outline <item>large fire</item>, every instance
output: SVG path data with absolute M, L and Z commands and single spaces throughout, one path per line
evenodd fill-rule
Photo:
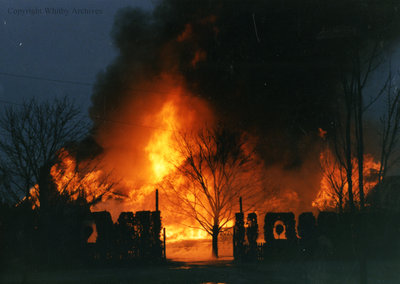
M 98 138 L 105 151 L 102 157 L 102 168 L 91 167 L 93 163 L 79 165 L 66 149 L 62 149 L 59 153 L 60 163 L 51 168 L 51 173 L 60 192 L 66 191 L 75 199 L 84 190 L 88 202 L 100 197 L 103 200 L 92 207 L 93 211 L 108 210 L 115 222 L 122 211 L 155 210 L 154 193 L 162 179 L 175 172 L 176 167 L 185 160 L 176 144 L 176 136 L 185 131 L 194 131 L 205 124 L 212 125 L 213 117 L 210 109 L 205 102 L 190 95 L 175 79 L 164 75 L 157 84 L 158 89 L 144 101 L 130 101 L 116 116 L 115 122 L 103 126 Z M 346 176 L 344 170 L 336 163 L 329 149 L 320 154 L 322 173 L 319 191 L 311 206 L 320 210 L 334 209 L 338 207 L 337 193 L 332 189 L 332 185 L 341 188 L 344 202 L 347 196 Z M 211 238 L 192 218 L 182 215 L 179 208 L 171 206 L 165 193 L 161 191 L 160 207 L 168 242 L 175 242 L 192 240 L 207 240 Z M 300 206 L 300 200 L 296 190 L 278 187 L 276 193 L 265 200 L 263 207 L 257 212 L 260 216 L 267 211 L 284 211 L 293 210 L 293 205 Z M 370 155 L 365 155 L 365 191 L 366 193 L 377 183 L 371 174 L 380 168 Z M 119 183 L 112 190 L 117 193 L 114 197 L 105 198 L 101 195 L 111 187 L 111 182 L 103 182 L 106 172 L 113 172 Z M 357 188 L 357 163 L 354 159 L 354 187 Z M 273 176 L 278 177 L 282 169 L 269 169 Z M 298 174 L 308 179 L 312 180 L 306 171 Z M 233 226 L 233 221 L 229 221 L 225 227 Z M 179 251 L 180 256 L 185 252 Z
M 163 93 L 157 91 L 146 100 L 129 102 L 117 115 L 116 122 L 104 125 L 98 139 L 104 150 L 101 159 L 102 168 L 92 161 L 77 165 L 73 156 L 65 148 L 59 151 L 60 162 L 51 168 L 51 174 L 60 192 L 68 192 L 74 199 L 83 193 L 90 203 L 99 197 L 101 201 L 92 206 L 92 211 L 106 210 L 110 212 L 115 222 L 122 211 L 155 210 L 154 193 L 164 178 L 174 173 L 184 159 L 176 143 L 176 135 L 186 131 L 194 131 L 200 127 L 213 124 L 213 116 L 207 104 L 191 95 L 176 81 L 167 76 L 162 78 L 157 87 L 162 87 Z M 163 225 L 166 229 L 166 233 L 169 250 L 168 257 L 193 257 L 193 248 L 188 250 L 189 243 L 197 240 L 202 249 L 195 251 L 196 257 L 208 258 L 211 252 L 205 249 L 205 240 L 210 245 L 211 236 L 200 227 L 193 218 L 181 214 L 180 208 L 173 207 L 168 199 L 171 195 L 165 193 L 169 189 L 164 187 L 160 192 L 160 207 Z M 322 169 L 319 191 L 315 199 L 305 210 L 310 210 L 311 206 L 319 210 L 334 210 L 338 208 L 338 195 L 334 188 L 341 188 L 344 204 L 347 196 L 346 172 L 335 161 L 333 154 L 327 149 L 320 154 L 320 162 Z M 278 185 L 275 194 L 266 197 L 261 209 L 255 211 L 260 217 L 260 224 L 262 228 L 262 216 L 268 211 L 281 211 L 296 210 L 292 206 L 303 206 L 296 190 L 290 187 L 284 188 Z M 365 155 L 365 194 L 378 182 L 372 176 L 380 167 L 370 155 Z M 282 170 L 269 168 L 270 175 L 274 176 L 276 184 Z M 354 170 L 353 180 L 354 188 L 357 189 L 357 161 L 353 160 Z M 115 180 L 119 181 L 117 185 L 105 179 L 108 172 L 112 172 Z M 298 174 L 311 183 L 312 178 L 307 171 Z M 102 195 L 111 188 L 114 194 Z M 233 219 L 224 226 L 229 227 L 233 226 Z M 293 188 L 300 177 L 294 177 Z M 225 248 L 228 253 L 232 248 Z M 286 186 L 291 183 L 286 181 Z M 291 178 L 286 176 L 287 181 Z
M 162 213 L 162 220 L 170 247 L 172 243 L 183 243 L 180 241 L 207 240 L 211 238 L 196 222 L 193 218 L 183 215 L 180 208 L 173 207 L 169 201 L 168 188 L 159 188 L 159 184 L 166 177 L 174 173 L 184 159 L 176 143 L 176 137 L 185 132 L 195 132 L 206 125 L 211 127 L 214 123 L 212 111 L 208 104 L 187 91 L 179 77 L 165 74 L 139 87 L 146 91 L 146 96 L 139 96 L 123 103 L 121 108 L 113 112 L 111 117 L 102 124 L 96 138 L 104 150 L 100 158 L 102 167 L 93 167 L 96 163 L 77 164 L 76 160 L 63 148 L 59 153 L 60 162 L 50 170 L 60 192 L 67 191 L 75 198 L 84 191 L 89 202 L 101 197 L 101 201 L 92 206 L 92 211 L 108 210 L 115 222 L 122 211 L 155 210 L 154 191 L 160 189 L 160 209 Z M 264 204 L 256 211 L 259 215 L 261 227 L 263 216 L 267 211 L 285 211 L 292 210 L 298 213 L 302 210 L 310 210 L 312 202 L 303 205 L 298 193 L 305 188 L 312 188 L 315 177 L 315 165 L 311 164 L 292 176 L 286 175 L 280 167 L 268 168 L 268 174 L 273 177 L 274 184 L 269 183 L 270 189 L 276 187 L 274 194 L 262 197 Z M 326 174 L 322 174 L 318 195 L 312 203 L 313 207 L 321 210 L 337 208 L 337 200 L 332 191 L 331 181 Z M 343 182 L 343 196 L 346 196 L 347 186 L 343 180 L 344 172 L 333 161 L 332 155 L 328 150 L 320 154 L 320 159 L 326 173 L 330 173 L 336 178 L 336 182 Z M 370 172 L 380 167 L 368 154 L 365 158 L 366 193 L 375 185 L 375 180 L 369 179 Z M 118 185 L 105 181 L 106 173 L 113 173 L 114 180 L 118 180 Z M 112 187 L 113 193 L 107 197 L 102 194 Z M 226 227 L 233 226 L 233 221 L 228 221 Z M 181 255 L 188 251 L 182 250 L 176 253 Z M 210 251 L 204 251 L 203 254 L 209 256 Z M 354 170 L 357 171 L 356 160 Z M 279 176 L 285 181 L 281 183 Z
M 182 155 L 174 144 L 176 136 L 185 131 L 195 131 L 206 124 L 211 126 L 213 119 L 210 109 L 205 102 L 190 94 L 182 85 L 178 78 L 170 75 L 162 75 L 151 84 L 143 87 L 146 91 L 150 89 L 154 92 L 148 92 L 146 99 L 128 101 L 112 119 L 117 122 L 103 125 L 97 139 L 104 149 L 105 170 L 112 171 L 120 181 L 117 190 L 119 199 L 112 198 L 100 203 L 92 208 L 96 211 L 105 210 L 110 211 L 115 222 L 122 211 L 155 210 L 154 192 L 163 178 L 172 173 L 183 160 Z M 166 229 L 167 240 L 170 242 L 184 240 L 209 239 L 208 234 L 198 227 L 194 220 L 181 214 L 179 208 L 174 208 L 169 204 L 164 191 L 160 191 L 160 208 L 162 212 L 163 224 Z
M 58 154 L 59 162 L 52 167 L 50 172 L 59 192 L 66 193 L 74 199 L 83 196 L 90 202 L 101 200 L 93 203 L 92 211 L 99 211 L 106 210 L 110 212 L 115 223 L 121 212 L 126 211 L 155 210 L 154 194 L 158 184 L 162 181 L 164 177 L 172 173 L 183 160 L 182 155 L 175 144 L 176 136 L 183 131 L 194 131 L 204 124 L 212 125 L 212 115 L 204 102 L 190 95 L 170 77 L 166 76 L 161 79 L 158 87 L 163 91 L 154 90 L 155 95 L 150 96 L 144 106 L 142 102 L 134 101 L 129 103 L 121 112 L 116 121 L 125 123 L 113 123 L 104 127 L 99 140 L 105 151 L 102 155 L 94 160 L 77 163 L 74 157 L 65 149 L 61 149 Z M 176 245 L 175 252 L 171 250 L 171 243 L 192 240 L 207 240 L 211 237 L 193 220 L 189 217 L 181 214 L 179 208 L 173 208 L 168 202 L 165 193 L 160 191 L 160 210 L 162 211 L 163 225 L 166 229 L 167 240 L 170 244 L 169 256 L 176 254 L 181 257 L 187 252 L 187 248 Z M 209 251 L 195 253 L 209 257 Z M 34 186 L 33 193 L 37 192 Z M 37 206 L 40 206 L 36 197 Z

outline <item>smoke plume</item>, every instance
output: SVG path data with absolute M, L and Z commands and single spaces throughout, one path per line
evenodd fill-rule
M 112 36 L 119 55 L 106 71 L 99 74 L 92 98 L 93 104 L 90 111 L 100 142 L 105 135 L 115 135 L 115 123 L 137 124 L 158 128 L 155 121 L 142 120 L 157 104 L 161 105 L 164 97 L 169 96 L 173 83 L 168 86 L 163 78 L 175 78 L 184 87 L 182 92 L 188 94 L 192 100 L 201 99 L 210 108 L 217 119 L 246 131 L 258 137 L 257 151 L 272 171 L 280 170 L 281 179 L 286 181 L 285 188 L 301 187 L 306 188 L 318 187 L 318 162 L 321 139 L 318 135 L 318 128 L 329 130 L 339 103 L 341 72 L 347 68 L 349 59 L 348 51 L 351 44 L 367 45 L 376 40 L 386 42 L 396 37 L 395 32 L 399 22 L 396 4 L 392 1 L 352 1 L 346 0 L 312 1 L 233 1 L 223 0 L 187 1 L 170 0 L 161 2 L 151 13 L 131 8 L 122 9 L 116 16 Z M 307 176 L 307 182 L 288 180 L 293 174 Z M 139 146 L 146 130 L 140 130 L 140 134 L 133 136 Z M 135 163 L 139 161 L 125 161 L 121 156 L 121 163 Z M 132 105 L 130 109 L 125 108 L 127 104 Z M 306 194 L 297 189 L 299 195 Z

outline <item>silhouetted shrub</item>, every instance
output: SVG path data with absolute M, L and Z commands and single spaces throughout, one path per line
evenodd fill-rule
M 313 255 L 316 244 L 317 236 L 316 218 L 314 216 L 311 212 L 305 212 L 299 215 L 297 230 L 299 238 L 300 236 L 299 243 L 299 248 L 302 255 L 309 256 Z
M 239 260 L 243 258 L 245 253 L 245 245 L 244 247 L 245 241 L 245 235 L 244 218 L 244 214 L 242 213 L 236 213 L 235 216 L 235 222 L 233 238 L 234 245 L 233 243 L 234 251 L 234 258 L 235 260 Z
M 257 248 L 258 228 L 257 217 L 256 213 L 249 213 L 247 219 L 247 224 L 246 233 L 248 245 L 247 258 L 251 260 L 256 260 L 257 258 Z

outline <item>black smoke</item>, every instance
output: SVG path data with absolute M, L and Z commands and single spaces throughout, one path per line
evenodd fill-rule
M 245 1 L 219 0 L 187 1 L 170 0 L 162 2 L 151 12 L 128 8 L 122 10 L 117 14 L 112 32 L 114 43 L 119 51 L 119 56 L 98 78 L 92 98 L 91 116 L 96 123 L 96 127 L 101 127 L 101 118 L 110 118 L 122 106 L 124 100 L 147 95 L 138 89 L 140 83 L 169 71 L 181 74 L 192 93 L 208 101 L 223 120 L 253 133 L 259 137 L 259 151 L 269 164 L 284 161 L 284 167 L 288 169 L 301 167 L 306 157 L 315 151 L 315 144 L 318 140 L 318 128 L 329 129 L 337 108 L 340 95 L 340 77 L 348 65 L 350 48 L 355 45 L 367 46 L 372 42 L 389 42 L 398 37 L 399 23 L 399 1 L 351 0 L 293 0 Z

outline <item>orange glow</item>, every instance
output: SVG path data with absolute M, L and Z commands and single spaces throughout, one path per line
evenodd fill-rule
M 97 237 L 98 236 L 97 229 L 96 225 L 93 223 L 92 222 L 91 227 L 93 231 L 93 233 L 92 233 L 87 241 L 87 243 L 96 243 Z
M 112 193 L 108 190 L 112 187 L 102 170 L 93 165 L 89 162 L 85 162 L 78 166 L 75 159 L 66 149 L 63 148 L 58 151 L 58 157 L 59 161 L 51 167 L 50 174 L 59 193 L 68 195 L 72 200 L 76 200 L 80 196 L 85 198 L 90 203 L 105 193 L 104 198 Z M 39 185 L 37 184 L 30 189 L 30 195 L 28 199 L 32 202 L 32 209 L 38 208 L 40 207 L 39 194 Z M 20 203 L 24 201 L 27 198 L 25 196 Z
M 98 198 L 105 192 L 109 194 L 108 190 L 110 187 L 105 178 L 102 170 L 97 168 L 97 165 L 94 166 L 87 162 L 86 163 L 82 163 L 78 166 L 73 156 L 65 149 L 60 149 L 58 156 L 60 162 L 55 164 L 51 169 L 50 173 L 57 187 L 57 190 L 61 193 L 67 193 L 71 198 L 75 200 L 80 196 L 85 197 L 88 202 L 91 202 Z
M 338 196 L 338 192 L 341 188 L 343 199 L 343 206 L 346 202 L 348 197 L 348 189 L 346 173 L 345 169 L 336 162 L 334 156 L 331 151 L 328 149 L 320 154 L 320 161 L 323 173 L 320 183 L 320 189 L 316 197 L 312 203 L 312 206 L 320 210 L 330 210 L 335 209 L 339 206 Z M 376 174 L 379 170 L 380 164 L 374 161 L 373 157 L 368 154 L 364 154 L 364 190 L 365 196 L 377 184 L 378 180 Z M 352 178 L 354 195 L 354 201 L 359 203 L 358 186 L 358 166 L 357 159 L 352 159 L 353 167 L 353 174 Z
M 145 148 L 145 151 L 148 155 L 148 157 L 151 162 L 155 178 L 155 183 L 160 182 L 164 176 L 174 170 L 174 166 L 169 162 L 172 160 L 181 163 L 183 159 L 178 151 L 173 147 L 174 131 L 180 128 L 177 116 L 176 106 L 170 100 L 164 104 L 161 110 L 156 116 L 157 120 L 161 121 L 162 125 L 152 135 L 148 144 Z
M 195 131 L 206 124 L 213 125 L 213 115 L 208 105 L 202 100 L 192 95 L 184 86 L 179 76 L 164 74 L 135 88 L 139 89 L 154 90 L 139 95 L 135 98 L 135 94 L 121 106 L 118 113 L 113 114 L 113 120 L 125 122 L 120 124 L 109 124 L 102 127 L 97 138 L 104 151 L 105 171 L 112 170 L 117 180 L 121 180 L 117 192 L 119 198 L 112 198 L 94 206 L 93 211 L 106 210 L 110 212 L 114 221 L 118 219 L 120 212 L 125 211 L 155 210 L 154 193 L 158 183 L 166 176 L 174 172 L 176 167 L 180 165 L 183 161 L 182 155 L 176 145 L 176 135 L 188 131 Z M 160 189 L 160 199 L 159 208 L 162 213 L 162 225 L 166 228 L 167 242 L 187 240 L 209 239 L 207 233 L 191 218 L 182 215 L 180 210 L 171 206 L 165 192 Z
M 30 204 L 32 204 L 32 209 L 36 209 L 40 207 L 40 204 L 38 190 L 38 184 L 37 184 L 32 187 L 31 187 L 29 191 L 29 195 L 28 200 L 30 201 Z M 23 203 L 27 200 L 26 196 L 24 197 L 23 197 L 17 205 L 18 206 Z
M 286 234 L 286 227 L 284 223 L 280 220 L 279 220 L 275 222 L 273 229 L 273 234 L 275 239 L 287 239 Z M 284 229 L 283 230 L 279 235 L 277 231 L 278 226 L 282 226 L 280 227 Z
M 108 128 L 104 128 L 99 137 L 105 151 L 101 170 L 96 168 L 92 170 L 89 162 L 78 164 L 66 149 L 60 149 L 59 154 L 60 162 L 51 168 L 51 174 L 59 192 L 65 192 L 75 199 L 83 194 L 89 202 L 96 198 L 107 189 L 108 183 L 101 183 L 104 173 L 112 171 L 116 179 L 120 181 L 117 188 L 112 188 L 117 194 L 112 198 L 104 198 L 102 202 L 94 205 L 92 211 L 106 210 L 110 212 L 115 223 L 122 211 L 154 210 L 154 193 L 158 183 L 167 175 L 175 171 L 175 167 L 183 162 L 183 157 L 175 143 L 175 136 L 182 131 L 194 131 L 206 123 L 212 126 L 212 115 L 204 102 L 189 95 L 173 78 L 166 76 L 161 79 L 158 86 L 163 89 L 162 93 L 155 90 L 154 95 L 148 98 L 148 105 L 143 106 L 143 102 L 134 101 L 129 103 L 116 120 L 133 122 L 140 119 L 140 125 L 132 124 L 112 125 Z M 175 242 L 185 240 L 201 240 L 210 239 L 209 235 L 190 218 L 182 215 L 178 208 L 169 208 L 164 194 L 161 190 L 160 195 L 160 208 L 168 242 Z M 140 109 L 137 103 L 144 109 Z

